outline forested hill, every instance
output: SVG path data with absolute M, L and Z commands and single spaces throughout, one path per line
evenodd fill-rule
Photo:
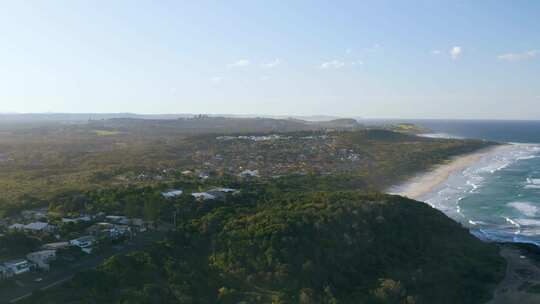
M 111 128 L 124 131 L 140 132 L 147 134 L 158 131 L 157 136 L 164 136 L 163 131 L 166 134 L 194 134 L 217 133 L 230 133 L 285 132 L 315 130 L 327 129 L 350 130 L 358 129 L 361 125 L 355 119 L 339 119 L 328 121 L 307 121 L 296 119 L 249 118 L 210 117 L 208 116 L 199 116 L 190 118 L 182 118 L 171 120 L 138 119 L 128 118 L 119 118 L 93 122 L 106 128 Z
M 380 194 L 362 194 L 355 192 L 316 192 L 308 194 L 278 194 L 264 200 L 246 192 L 233 203 L 174 202 L 183 212 L 186 221 L 163 241 L 144 251 L 111 258 L 97 269 L 78 274 L 72 281 L 45 294 L 40 293 L 29 299 L 25 303 L 321 303 L 482 303 L 489 299 L 491 289 L 504 275 L 504 263 L 495 245 L 481 242 L 459 225 L 428 205 L 400 197 Z

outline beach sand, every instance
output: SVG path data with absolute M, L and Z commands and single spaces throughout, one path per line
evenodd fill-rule
M 461 156 L 452 159 L 447 163 L 437 166 L 432 170 L 419 175 L 415 177 L 403 184 L 397 187 L 393 187 L 389 192 L 395 194 L 418 200 L 430 193 L 435 188 L 446 181 L 450 175 L 466 168 L 477 162 L 485 156 L 498 152 L 502 149 L 508 149 L 512 145 L 499 145 Z

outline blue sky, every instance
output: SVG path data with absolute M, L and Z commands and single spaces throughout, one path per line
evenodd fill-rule
M 21 1 L 0 2 L 0 112 L 101 112 L 320 115 L 403 118 L 473 118 L 540 119 L 540 1 L 165 1 Z

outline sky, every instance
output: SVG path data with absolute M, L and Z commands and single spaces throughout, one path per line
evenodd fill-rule
M 490 119 L 540 119 L 540 1 L 499 1 L 495 0 L 455 1 L 383 1 L 261 1 L 138 1 L 18 0 L 0 2 L 0 112 L 118 113 L 125 112 L 155 114 L 180 113 L 298 115 L 329 115 L 372 118 L 467 118 Z

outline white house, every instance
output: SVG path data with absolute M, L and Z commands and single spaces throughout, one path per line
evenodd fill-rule
M 3 265 L 7 271 L 8 272 L 14 275 L 18 275 L 27 272 L 31 270 L 31 265 L 27 260 L 23 259 L 16 259 L 18 260 L 13 260 L 5 262 L 4 263 Z
M 216 199 L 216 196 L 213 195 L 209 193 L 205 192 L 198 192 L 190 194 L 197 199 L 207 200 L 211 200 Z
M 179 196 L 183 194 L 183 191 L 181 190 L 169 190 L 171 191 L 162 192 L 161 195 L 166 198 L 173 198 Z
M 250 177 L 258 177 L 259 175 L 259 171 L 257 170 L 245 170 L 239 173 L 240 178 L 241 177 L 245 177 L 243 178 Z
M 37 232 L 50 231 L 54 229 L 54 227 L 45 222 L 32 222 L 34 223 L 30 223 L 24 226 L 24 230 Z
M 96 239 L 94 236 L 85 236 L 72 240 L 70 240 L 70 244 L 81 248 L 81 250 L 87 253 L 91 253 L 93 244 L 95 243 Z
M 37 232 L 44 232 L 44 231 L 48 232 L 54 230 L 55 227 L 45 222 L 34 222 L 26 225 L 25 225 L 18 223 L 13 224 L 8 227 L 8 229 L 13 230 L 21 230 Z
M 50 267 L 49 263 L 56 258 L 56 250 L 43 250 L 41 251 L 33 252 L 26 255 L 28 256 L 26 256 L 28 260 L 35 264 L 40 268 L 45 270 L 49 270 L 51 268 Z

